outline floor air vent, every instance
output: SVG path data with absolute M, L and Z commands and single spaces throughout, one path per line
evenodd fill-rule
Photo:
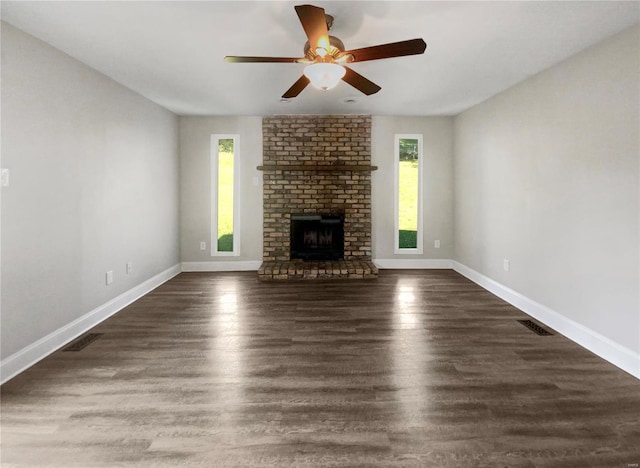
M 69 345 L 62 350 L 64 351 L 80 351 L 103 335 L 103 333 L 89 333 L 77 339 Z
M 554 334 L 550 332 L 545 329 L 539 325 L 530 320 L 518 320 L 518 323 L 519 322 L 537 334 L 543 336 L 552 335 Z

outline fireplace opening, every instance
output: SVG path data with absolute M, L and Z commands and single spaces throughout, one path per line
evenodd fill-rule
M 320 214 L 316 215 L 298 214 L 292 214 L 291 221 L 290 258 L 306 260 L 336 260 L 344 258 L 344 219 L 343 215 Z

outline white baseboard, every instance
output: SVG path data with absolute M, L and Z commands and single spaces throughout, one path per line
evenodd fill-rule
M 639 379 L 640 379 L 640 354 L 633 351 L 594 331 L 535 301 L 503 285 L 462 264 L 454 261 L 453 266 L 454 270 L 495 295 L 509 303 L 583 347 Z
M 4 383 L 38 362 L 47 356 L 105 320 L 136 300 L 175 276 L 181 272 L 180 265 L 177 264 L 160 273 L 85 314 L 84 315 L 2 360 L 0 364 L 0 383 Z
M 182 272 L 213 272 L 236 271 L 257 271 L 262 263 L 262 261 L 212 261 L 208 262 L 182 262 Z
M 373 262 L 379 269 L 452 269 L 452 260 L 446 259 L 397 259 L 374 259 Z

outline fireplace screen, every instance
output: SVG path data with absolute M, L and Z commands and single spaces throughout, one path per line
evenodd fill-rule
M 301 214 L 291 216 L 291 250 L 290 255 L 291 259 L 316 260 L 335 260 L 344 258 L 344 223 L 343 216 L 339 215 L 309 215 Z

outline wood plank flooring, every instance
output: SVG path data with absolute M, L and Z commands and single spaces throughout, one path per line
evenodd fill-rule
M 255 273 L 182 273 L 91 331 L 105 334 L 79 352 L 57 352 L 1 387 L 1 467 L 205 467 L 220 466 L 377 467 L 633 467 L 640 463 L 640 382 L 560 335 L 539 336 L 517 322 L 526 315 L 452 271 L 381 271 L 377 280 L 258 283 Z

